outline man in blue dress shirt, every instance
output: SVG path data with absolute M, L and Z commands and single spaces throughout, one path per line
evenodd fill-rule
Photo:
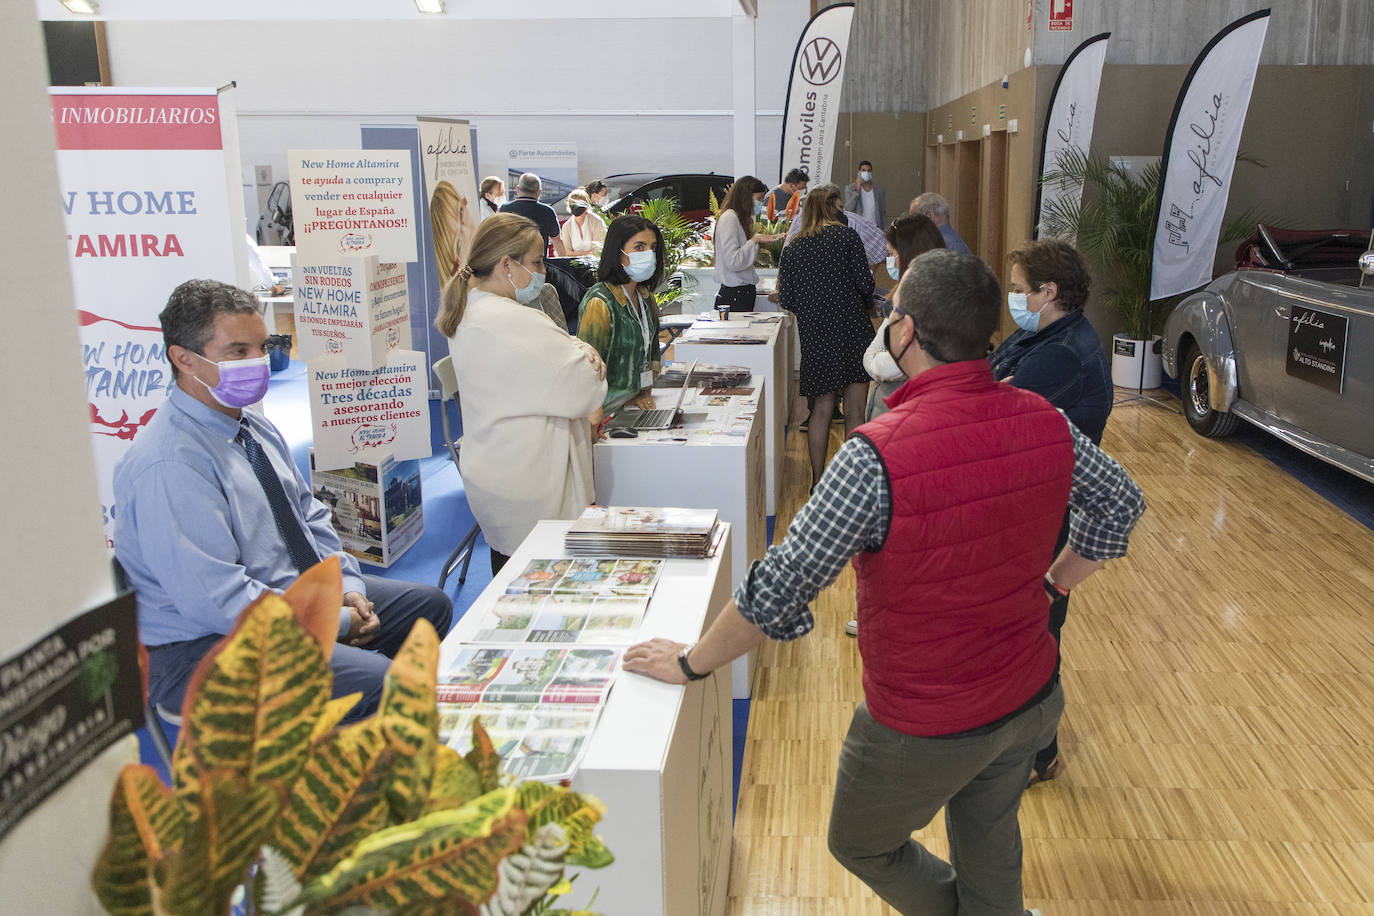
M 387 665 L 419 617 L 428 618 L 442 638 L 451 623 L 452 602 L 436 588 L 361 574 L 357 561 L 343 551 L 330 521 L 330 509 L 315 498 L 301 476 L 279 431 L 260 414 L 242 409 L 261 400 L 268 384 L 267 330 L 252 294 L 217 281 L 191 280 L 174 290 L 159 318 L 175 379 L 167 400 L 116 467 L 114 475 L 116 555 L 137 593 L 140 635 L 150 654 L 149 698 L 163 709 L 179 713 L 192 672 L 211 647 L 232 629 L 240 612 L 265 591 L 282 591 L 304 570 L 322 558 L 336 554 L 342 567 L 344 592 L 336 644 L 331 657 L 334 696 L 362 692 L 363 696 L 348 718 L 359 719 L 376 711 Z
M 946 198 L 936 192 L 926 192 L 913 199 L 908 212 L 924 215 L 932 221 L 940 232 L 948 249 L 961 253 L 968 254 L 972 253 L 967 245 L 950 223 L 950 207 Z

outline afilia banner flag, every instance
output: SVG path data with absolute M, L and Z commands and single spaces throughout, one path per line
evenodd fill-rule
M 1267 8 L 1233 22 L 1214 37 L 1193 64 L 1178 97 L 1166 137 L 1154 236 L 1150 296 L 1153 301 L 1200 287 L 1211 281 L 1215 254 L 1244 123 L 1270 15 Z
M 798 43 L 793 59 L 784 114 L 779 177 L 794 168 L 798 168 L 819 182 L 830 180 L 849 35 L 854 8 L 854 3 L 842 3 L 824 8 L 809 21 Z
M 1045 122 L 1034 225 L 1037 238 L 1048 237 L 1042 228 L 1046 216 L 1062 207 L 1075 208 L 1081 200 L 1083 189 L 1081 183 L 1045 182 L 1045 174 L 1059 170 L 1065 154 L 1071 152 L 1086 157 L 1090 149 L 1101 79 L 1110 33 L 1102 33 L 1086 40 L 1074 50 L 1065 63 L 1053 88 Z M 1075 238 L 1065 238 L 1072 245 Z

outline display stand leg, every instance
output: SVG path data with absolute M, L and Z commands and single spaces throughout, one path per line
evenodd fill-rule
M 1144 393 L 1143 384 L 1145 361 L 1145 354 L 1141 353 L 1140 358 L 1140 370 L 1138 382 L 1137 394 L 1113 402 L 1113 408 L 1126 404 L 1140 402 L 1152 404 L 1178 414 L 1182 413 L 1180 408 L 1169 402 Z M 1154 342 L 1149 342 L 1153 348 Z

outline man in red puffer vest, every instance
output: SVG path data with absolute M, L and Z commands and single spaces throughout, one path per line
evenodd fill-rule
M 805 635 L 815 625 L 807 605 L 853 558 L 858 577 L 858 620 L 865 700 L 856 711 L 842 751 L 829 831 L 831 853 L 902 914 L 1022 914 L 1019 805 L 1035 752 L 1052 737 L 1063 707 L 1056 642 L 1047 630 L 1049 595 L 1064 593 L 1126 550 L 1129 534 L 1145 506 L 1139 489 L 1123 469 L 1038 395 L 994 381 L 985 353 L 1002 308 L 997 278 L 977 258 L 937 248 L 914 261 L 900 282 L 899 304 L 888 327 L 887 349 L 910 380 L 888 400 L 891 411 L 859 429 L 840 449 L 782 543 L 754 565 L 733 599 L 695 647 L 656 638 L 626 650 L 623 668 L 675 683 L 700 678 L 769 638 L 788 640 Z M 945 808 L 951 861 L 937 858 L 910 837 Z M 1072 515 L 1068 545 L 1045 570 L 1068 504 Z

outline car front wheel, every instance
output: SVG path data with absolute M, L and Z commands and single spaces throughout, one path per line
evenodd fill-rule
M 1213 410 L 1210 401 L 1210 380 L 1205 359 L 1195 342 L 1189 341 L 1184 348 L 1180 360 L 1182 388 L 1182 397 L 1186 419 L 1194 431 L 1205 437 L 1218 438 L 1231 434 L 1240 420 L 1234 413 Z

